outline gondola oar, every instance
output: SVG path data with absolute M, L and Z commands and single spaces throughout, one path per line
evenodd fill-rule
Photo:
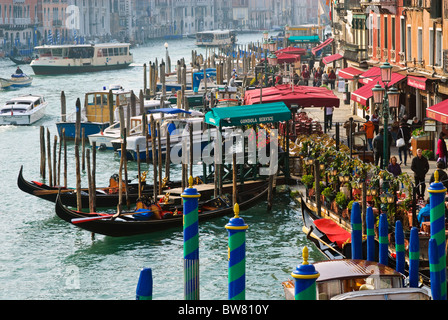
M 117 217 L 116 214 L 108 214 L 110 215 L 105 215 L 93 217 L 80 218 L 76 218 L 71 220 L 72 223 L 75 224 L 92 221 L 97 220 L 106 219 L 114 217 L 114 216 Z M 145 209 L 140 209 L 134 212 L 124 213 L 120 214 L 122 215 L 131 215 L 147 213 L 151 212 L 153 210 Z

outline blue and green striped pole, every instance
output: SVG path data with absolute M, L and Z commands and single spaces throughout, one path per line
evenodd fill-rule
M 184 300 L 199 300 L 199 237 L 198 214 L 198 204 L 200 196 L 197 189 L 193 188 L 193 179 L 190 175 L 189 182 L 189 188 L 185 189 L 181 196 L 183 199 L 183 225 L 184 247 Z
M 245 300 L 245 290 L 246 268 L 246 262 L 245 258 L 246 250 L 246 231 L 248 226 L 243 219 L 239 217 L 239 205 L 235 203 L 234 210 L 235 215 L 225 227 L 228 231 L 229 238 L 228 243 L 228 256 L 229 260 L 228 281 L 229 288 L 228 295 L 228 300 Z
M 153 285 L 152 272 L 151 268 L 145 268 L 141 270 L 139 280 L 137 285 L 136 294 L 136 300 L 152 300 L 153 290 Z
M 388 266 L 388 227 L 387 214 L 384 213 L 380 215 L 379 224 L 379 263 Z
M 437 169 L 434 174 L 435 182 L 431 184 L 428 190 L 430 197 L 430 227 L 431 239 L 435 240 L 437 245 L 438 257 L 439 262 L 434 264 L 433 263 L 434 272 L 440 272 L 440 300 L 447 300 L 446 263 L 446 245 L 445 222 L 445 202 L 444 202 L 447 189 L 445 187 L 439 180 L 439 175 Z
M 317 279 L 320 275 L 316 270 L 314 266 L 308 263 L 308 248 L 304 247 L 302 254 L 303 260 L 302 264 L 297 266 L 295 270 L 290 274 L 295 280 L 295 300 L 317 300 L 317 294 L 316 283 Z
M 362 223 L 360 206 L 358 202 L 354 202 L 352 207 L 351 216 L 351 241 L 352 259 L 362 259 Z
M 374 216 L 372 207 L 367 207 L 366 212 L 366 222 L 367 244 L 367 260 L 372 262 L 375 261 L 375 241 L 374 220 Z
M 409 286 L 413 288 L 417 288 L 419 283 L 419 275 L 418 277 L 419 269 L 420 252 L 419 245 L 418 228 L 413 227 L 410 234 L 409 253 Z
M 401 273 L 404 274 L 405 264 L 405 254 L 404 237 L 404 233 L 401 220 L 397 220 L 395 224 L 395 239 L 396 261 L 396 271 Z
M 440 270 L 438 270 L 439 262 L 437 243 L 435 239 L 431 238 L 429 241 L 429 246 L 428 251 L 430 270 L 431 293 L 433 300 L 442 300 L 441 295 L 441 285 Z

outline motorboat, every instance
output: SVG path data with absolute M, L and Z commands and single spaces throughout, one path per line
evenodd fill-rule
M 112 125 L 108 127 L 103 131 L 98 133 L 92 134 L 88 136 L 89 142 L 92 146 L 94 142 L 97 147 L 103 150 L 105 149 L 117 151 L 121 144 L 121 126 L 119 120 Z M 171 118 L 176 117 L 180 114 L 189 114 L 193 113 L 182 109 L 172 108 L 163 108 L 159 109 L 148 109 L 146 115 L 147 119 L 147 123 L 149 123 L 149 118 L 152 113 L 155 120 L 159 119 L 163 116 L 167 119 Z M 138 135 L 142 135 L 142 116 L 135 116 L 130 118 L 129 129 L 125 131 L 128 138 L 132 136 Z M 117 141 L 113 145 L 112 141 Z M 146 108 L 147 101 L 145 101 L 145 106 Z
M 0 78 L 0 80 L 1 88 L 5 89 L 14 88 L 18 88 L 30 86 L 33 80 L 33 78 L 27 75 L 22 73 L 23 74 L 12 74 L 10 78 L 8 79 L 4 78 Z
M 27 95 L 21 96 L 7 100 L 5 104 L 0 108 L 0 125 L 29 125 L 34 123 L 42 118 L 45 114 L 45 110 L 47 106 L 48 102 L 40 95 L 31 95 Z

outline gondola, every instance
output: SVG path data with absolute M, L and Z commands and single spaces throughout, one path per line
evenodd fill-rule
M 311 241 L 321 253 L 325 255 L 329 260 L 346 259 L 351 258 L 351 234 L 330 218 L 319 218 L 307 203 L 305 198 L 301 196 L 301 211 L 303 224 L 302 231 L 307 235 L 307 239 Z M 366 241 L 363 241 L 363 259 L 367 259 L 367 245 Z M 377 241 L 375 241 L 375 260 L 378 260 L 379 254 L 379 245 Z
M 36 181 L 27 181 L 23 176 L 23 166 L 22 166 L 19 173 L 17 182 L 19 189 L 27 193 L 52 202 L 55 202 L 58 195 L 59 187 L 52 187 Z M 113 207 L 117 205 L 119 201 L 119 197 L 118 193 L 111 193 L 107 192 L 109 188 L 98 188 L 96 191 L 96 207 Z M 63 204 L 72 207 L 77 207 L 77 200 L 76 189 L 70 189 L 62 187 L 60 197 Z M 123 194 L 122 199 L 123 203 L 129 202 L 130 204 L 134 204 L 138 198 L 138 183 L 130 183 L 128 186 L 128 195 L 126 201 L 126 195 Z M 82 207 L 84 208 L 89 207 L 89 194 L 85 189 L 81 191 Z M 151 194 L 153 191 L 153 186 L 144 184 L 142 194 Z M 180 182 L 169 182 L 166 187 L 176 187 L 180 186 Z
M 30 64 L 32 60 L 32 58 L 30 57 L 23 57 L 15 56 L 17 57 L 9 56 L 10 60 L 15 63 L 15 64 L 20 65 Z
M 73 210 L 63 205 L 60 197 L 57 197 L 56 204 L 56 213 L 61 219 L 77 226 L 78 227 L 96 234 L 100 234 L 115 237 L 123 237 L 149 233 L 170 228 L 175 228 L 182 230 L 183 223 L 182 206 L 161 206 L 163 211 L 175 211 L 177 208 L 178 215 L 170 214 L 168 218 L 158 219 L 142 220 L 136 219 L 133 214 L 127 215 L 124 214 L 115 219 L 108 218 L 79 223 L 74 223 L 73 219 L 95 217 L 100 218 L 100 214 L 97 215 L 89 213 L 85 213 Z M 241 210 L 246 210 L 267 197 L 268 189 L 268 182 L 264 181 L 260 181 L 260 183 L 251 185 L 243 191 L 238 193 L 238 203 Z M 199 221 L 203 221 L 215 218 L 233 214 L 234 210 L 228 201 L 220 201 L 219 205 L 215 207 L 208 201 L 201 200 L 199 206 Z M 212 202 L 216 199 L 211 199 Z

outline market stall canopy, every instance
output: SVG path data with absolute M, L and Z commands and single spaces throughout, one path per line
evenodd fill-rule
M 219 108 L 214 108 L 205 114 L 205 122 L 215 126 L 240 126 L 267 123 L 272 123 L 286 121 L 291 119 L 291 112 L 285 104 L 281 102 L 277 102 L 275 103 L 270 103 L 258 105 L 248 105 Z
M 353 67 L 349 67 L 339 70 L 338 76 L 344 79 L 349 80 L 353 80 L 355 76 L 358 76 L 365 72 L 365 70 L 361 70 Z
M 378 82 L 384 89 L 384 84 L 382 83 L 381 78 L 378 78 L 377 81 L 370 81 L 369 84 L 365 85 L 362 87 L 353 92 L 350 99 L 361 104 L 365 106 L 367 106 L 367 102 L 373 95 L 372 89 Z M 393 85 L 405 79 L 407 77 L 398 73 L 392 73 L 391 82 L 388 84 L 389 88 Z
M 311 49 L 311 52 L 314 54 L 312 55 L 316 55 L 318 51 L 322 50 L 324 48 L 328 45 L 333 42 L 333 38 L 329 38 L 322 43 L 315 47 Z
M 340 99 L 330 90 L 324 87 L 296 86 L 292 86 L 287 84 L 272 87 L 262 88 L 262 103 L 283 102 L 289 107 L 293 105 L 297 105 L 300 107 L 339 107 L 340 103 Z M 246 105 L 259 104 L 260 102 L 260 90 L 248 90 L 245 94 L 244 101 Z
M 373 67 L 360 75 L 359 83 L 366 85 L 369 84 L 374 83 L 375 85 L 377 81 L 380 80 L 381 80 L 381 69 L 378 67 Z
M 448 124 L 448 100 L 445 100 L 441 102 L 430 107 L 426 109 L 426 113 L 427 117 L 433 119 L 442 123 Z
M 322 59 L 322 61 L 324 64 L 328 64 L 341 59 L 343 58 L 343 56 L 339 54 L 335 54 L 333 55 L 327 56 Z
M 283 53 L 295 55 L 305 55 L 306 53 L 306 49 L 304 48 L 291 47 L 287 47 L 276 51 L 275 54 L 277 55 Z
M 293 63 L 297 62 L 301 60 L 301 56 L 296 54 L 278 53 L 280 54 L 276 54 L 277 58 L 277 62 L 278 64 Z M 261 59 L 261 62 L 264 63 L 264 60 L 266 59 Z

